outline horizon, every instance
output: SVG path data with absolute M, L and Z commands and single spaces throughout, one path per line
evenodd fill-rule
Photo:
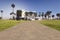
M 15 5 L 14 12 L 16 13 L 17 10 L 21 10 L 30 11 L 36 11 L 37 13 L 42 12 L 46 13 L 44 12 L 48 11 L 52 11 L 52 13 L 50 13 L 55 15 L 56 13 L 60 13 L 60 0 L 0 0 L 0 10 L 3 10 L 3 18 L 4 18 L 10 18 L 10 14 L 12 11 L 12 9 L 11 4 L 14 3 Z M 1 11 L 0 13 L 1 14 Z M 0 16 L 1 16 L 2 15 L 0 15 Z M 8 16 L 9 17 L 7 17 L 7 16 Z

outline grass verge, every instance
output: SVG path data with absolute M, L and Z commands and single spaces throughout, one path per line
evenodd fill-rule
M 23 21 L 19 20 L 21 21 L 11 20 L 0 20 L 0 31 L 2 31 L 13 26 L 18 24 L 19 23 Z
M 60 20 L 43 20 L 41 21 L 40 22 L 40 23 L 50 27 L 56 29 L 60 31 Z

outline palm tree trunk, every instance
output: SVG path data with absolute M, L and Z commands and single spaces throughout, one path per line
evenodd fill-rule
M 12 12 L 14 13 L 14 8 L 12 8 Z
M 3 16 L 2 17 L 2 12 L 1 15 L 1 20 Z

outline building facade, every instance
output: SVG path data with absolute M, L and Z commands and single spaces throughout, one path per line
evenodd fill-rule
M 26 12 L 22 10 L 17 10 L 16 15 L 16 19 L 18 20 L 22 19 L 27 20 L 35 20 L 35 17 L 37 17 L 37 13 L 35 12 Z

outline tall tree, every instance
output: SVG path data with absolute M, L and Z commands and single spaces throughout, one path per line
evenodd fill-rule
M 49 20 L 50 17 L 50 13 L 51 15 L 52 11 L 47 11 L 46 13 L 46 17 L 47 15 Z
M 12 10 L 13 8 L 12 12 L 14 12 L 15 4 L 13 4 L 15 3 L 11 4 Z
M 25 16 L 27 17 L 28 16 L 28 12 L 25 12 Z
M 14 10 L 15 6 L 14 2 L 13 4 L 11 4 L 12 9 L 12 13 L 9 14 L 12 15 L 13 21 L 15 19 L 14 14 L 15 16 Z
M 42 20 L 44 16 L 44 12 L 42 12 L 41 17 L 42 15 Z
M 52 15 L 53 20 L 55 16 L 56 15 Z
M 45 13 L 44 17 L 45 15 L 45 20 L 47 16 Z
M 13 12 L 11 12 L 10 15 L 11 15 L 13 20 L 15 20 L 15 15 L 14 17 L 15 13 Z
M 28 12 L 25 12 L 25 20 L 27 20 Z
M 41 12 L 40 11 L 38 16 L 40 17 L 41 16 Z
M 60 18 L 60 13 L 57 13 L 56 15 L 58 18 L 59 20 Z

